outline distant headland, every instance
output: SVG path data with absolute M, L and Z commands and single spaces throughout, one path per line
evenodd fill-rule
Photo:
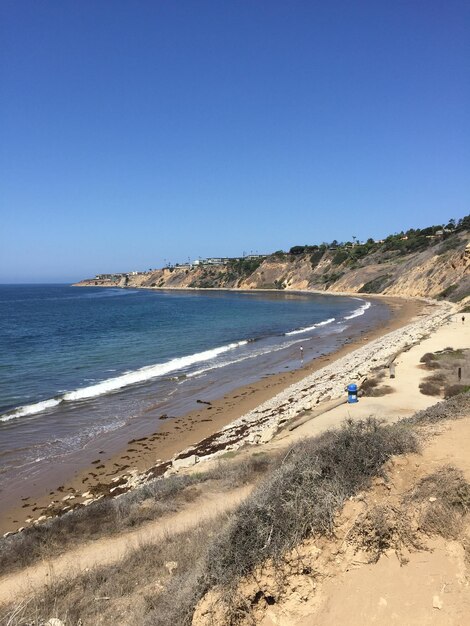
M 432 226 L 422 229 L 413 229 L 388 236 L 384 239 L 360 242 L 353 236 L 353 241 L 324 243 L 317 245 L 296 245 L 285 251 L 280 250 L 270 254 L 255 254 L 234 258 L 221 257 L 198 259 L 192 262 L 169 264 L 160 269 L 98 274 L 94 277 L 77 282 L 75 286 L 124 287 L 164 289 L 199 289 L 216 288 L 249 290 L 254 289 L 305 290 L 346 293 L 396 295 L 412 297 L 428 297 L 466 303 L 470 296 L 470 215 L 456 221 L 452 220 L 445 226 Z

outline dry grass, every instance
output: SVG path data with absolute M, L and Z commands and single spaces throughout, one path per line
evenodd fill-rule
M 470 385 L 454 384 L 452 385 L 447 385 L 444 390 L 444 396 L 446 400 L 460 394 L 470 391 Z
M 193 599 L 190 594 L 198 593 L 197 569 L 193 567 L 204 556 L 207 544 L 226 522 L 226 517 L 222 516 L 192 530 L 169 536 L 163 541 L 157 544 L 142 545 L 115 565 L 94 569 L 74 575 L 72 571 L 67 578 L 59 580 L 52 578 L 42 594 L 30 597 L 0 613 L 0 624 L 12 626 L 41 626 L 52 617 L 60 618 L 67 626 L 105 624 L 144 624 L 148 614 L 158 614 L 159 618 L 151 624 L 184 624 L 188 618 L 187 612 L 198 598 Z
M 442 359 L 448 357 L 455 359 L 458 359 L 463 358 L 465 350 L 461 349 L 454 349 L 453 347 L 449 346 L 444 349 L 445 350 L 438 351 L 435 353 L 439 359 Z
M 432 396 L 441 396 L 441 385 L 434 381 L 430 380 L 424 380 L 419 386 L 420 392 L 425 395 Z
M 470 509 L 470 485 L 465 479 L 461 471 L 451 466 L 447 466 L 421 480 L 407 499 L 420 505 L 420 529 L 427 534 L 432 535 L 436 534 L 448 539 L 454 539 L 461 534 L 463 519 Z
M 419 540 L 417 532 L 413 527 L 412 521 L 408 515 L 403 509 L 395 507 L 389 504 L 384 505 L 376 505 L 371 508 L 357 521 L 351 534 L 351 538 L 356 544 L 358 548 L 363 550 L 370 555 L 370 562 L 376 563 L 382 554 L 392 549 L 402 565 L 407 562 L 406 551 L 423 549 L 423 544 Z
M 443 350 L 433 353 L 426 353 L 420 360 L 426 369 L 439 369 L 439 371 L 431 376 L 427 377 L 419 386 L 421 393 L 432 396 L 444 396 L 446 399 L 470 389 L 468 374 L 470 366 L 470 350 L 454 350 L 452 347 L 448 347 Z M 457 379 L 459 368 L 464 374 L 464 379 L 461 381 Z M 465 372 L 467 372 L 467 379 L 465 379 Z
M 282 462 L 259 486 L 256 490 L 235 512 L 226 526 L 210 545 L 198 581 L 205 580 L 200 590 L 219 589 L 230 613 L 230 623 L 235 623 L 250 612 L 250 607 L 239 602 L 236 590 L 241 579 L 251 573 L 259 565 L 269 559 L 280 564 L 284 554 L 296 546 L 306 537 L 313 534 L 331 534 L 335 515 L 347 498 L 367 484 L 370 478 L 378 474 L 389 456 L 416 450 L 416 440 L 410 429 L 394 426 L 384 426 L 374 420 L 358 423 L 348 422 L 339 430 L 326 433 L 320 437 L 297 444 L 287 452 Z M 180 622 L 170 613 L 163 621 L 157 611 L 149 615 L 147 623 L 159 626 L 174 624 L 189 625 L 191 620 Z
M 420 363 L 422 363 L 426 369 L 435 369 L 440 368 L 440 366 L 436 356 L 434 353 L 426 353 L 420 358 Z
M 125 531 L 179 510 L 188 502 L 199 496 L 198 484 L 209 483 L 211 488 L 223 491 L 253 482 L 266 473 L 271 466 L 276 463 L 276 457 L 259 454 L 240 460 L 220 461 L 214 469 L 205 472 L 153 480 L 141 487 L 130 491 L 118 497 L 102 499 L 85 507 L 77 509 L 39 525 L 29 527 L 24 531 L 0 540 L 0 571 L 6 573 L 31 564 L 40 559 L 53 557 L 81 543 Z
M 212 585 L 232 586 L 235 582 L 252 571 L 256 565 L 268 558 L 277 559 L 311 534 L 330 534 L 333 528 L 335 515 L 346 499 L 365 486 L 371 477 L 377 475 L 390 456 L 416 450 L 416 439 L 410 430 L 399 426 L 384 426 L 374 420 L 363 422 L 347 422 L 341 429 L 297 445 L 287 453 L 284 463 L 241 505 L 227 529 L 211 548 L 209 564 L 209 576 Z
M 418 426 L 426 426 L 430 424 L 434 424 L 447 419 L 460 419 L 466 416 L 470 413 L 470 392 L 465 392 L 445 401 L 439 402 L 428 408 L 417 412 L 413 416 L 401 421 L 408 424 Z
M 11 626 L 29 623 L 36 625 L 53 616 L 57 616 L 68 624 L 108 624 L 133 623 L 148 626 L 190 626 L 196 603 L 213 587 L 221 589 L 225 597 L 234 597 L 239 580 L 267 559 L 280 563 L 284 554 L 311 534 L 331 534 L 335 515 L 346 499 L 366 486 L 371 478 L 381 473 L 384 463 L 393 455 L 415 451 L 418 445 L 411 429 L 399 425 L 385 426 L 373 420 L 358 423 L 348 422 L 339 430 L 326 433 L 321 437 L 305 441 L 291 448 L 278 465 L 247 500 L 226 520 L 220 518 L 189 533 L 171 537 L 157 546 L 144 546 L 117 565 L 88 572 L 51 585 L 42 596 L 35 598 L 20 610 L 11 622 Z M 165 564 L 168 560 L 179 563 L 172 577 L 165 573 Z M 3 617 L 12 616 L 17 607 L 10 607 Z
M 232 465 L 225 463 L 213 470 L 225 484 L 234 486 L 266 471 L 272 470 L 251 496 L 232 514 L 201 525 L 195 530 L 170 537 L 156 546 L 142 546 L 116 565 L 70 576 L 66 580 L 52 581 L 43 593 L 8 608 L 0 616 L 0 623 L 12 626 L 40 626 L 51 617 L 59 617 L 68 626 L 108 625 L 133 623 L 145 626 L 190 626 L 196 604 L 211 589 L 218 588 L 224 598 L 233 598 L 231 623 L 250 612 L 251 608 L 238 602 L 236 592 L 239 581 L 267 560 L 281 568 L 283 556 L 309 535 L 328 535 L 333 531 L 335 515 L 346 499 L 366 487 L 370 478 L 381 474 L 383 465 L 391 455 L 407 453 L 416 450 L 417 441 L 412 428 L 466 416 L 470 408 L 470 392 L 437 404 L 396 425 L 385 426 L 373 420 L 360 423 L 347 422 L 341 429 L 294 446 L 277 464 L 258 456 L 253 459 L 254 467 L 250 468 L 237 461 Z M 420 528 L 427 533 L 455 537 L 461 532 L 463 520 L 470 506 L 470 487 L 456 469 L 446 468 L 422 480 L 404 504 L 412 508 L 375 507 L 368 512 L 356 533 L 357 542 L 375 560 L 385 551 L 393 549 L 402 561 L 407 551 L 419 547 L 409 515 L 417 510 Z M 127 509 L 156 496 L 150 489 L 156 488 L 161 499 L 162 489 L 171 501 L 181 493 L 196 488 L 182 477 L 181 482 L 160 482 L 161 486 L 150 485 L 140 494 L 128 495 L 129 501 L 123 505 L 123 520 L 127 519 Z M 177 562 L 176 569 L 171 576 L 165 564 Z
M 470 541 L 462 535 L 465 517 L 470 510 L 470 485 L 465 479 L 461 471 L 451 466 L 446 466 L 423 478 L 410 493 L 406 495 L 398 506 L 387 503 L 373 506 L 365 512 L 355 524 L 351 537 L 358 548 L 370 554 L 371 562 L 377 562 L 381 555 L 390 550 L 394 550 L 401 564 L 407 562 L 406 553 L 414 549 L 425 549 L 424 542 L 419 539 L 423 532 L 427 536 L 438 535 L 446 539 L 454 539 L 461 538 L 465 549 L 470 555 Z
M 388 385 L 382 385 L 385 374 L 383 371 L 375 376 L 376 377 L 366 379 L 361 386 L 361 390 L 365 396 L 372 397 L 379 397 L 393 393 L 393 389 Z
M 421 392 L 425 395 L 434 396 L 441 396 L 443 388 L 446 381 L 446 377 L 443 372 L 439 372 L 429 376 L 420 383 L 419 388 Z

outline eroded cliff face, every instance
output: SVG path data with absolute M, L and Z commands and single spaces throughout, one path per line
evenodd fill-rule
M 253 272 L 231 266 L 203 266 L 188 268 L 163 269 L 148 273 L 131 276 L 118 282 L 104 279 L 90 279 L 79 282 L 78 286 L 120 286 L 169 289 L 212 288 L 318 290 L 327 292 L 376 293 L 391 295 L 443 298 L 461 301 L 470 296 L 470 233 L 466 232 L 452 236 L 453 246 L 441 242 L 423 251 L 402 256 L 397 253 L 375 252 L 352 264 L 350 259 L 339 263 L 336 251 L 328 250 L 319 258 L 312 254 L 290 255 L 273 255 L 264 260 Z

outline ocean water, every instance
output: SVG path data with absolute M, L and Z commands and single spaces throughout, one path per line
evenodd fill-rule
M 359 298 L 281 292 L 159 291 L 105 288 L 76 288 L 66 285 L 0 286 L 0 490 L 3 477 L 27 475 L 54 459 L 61 458 L 131 424 L 137 428 L 141 421 L 160 414 L 180 415 L 195 407 L 197 397 L 213 398 L 243 384 L 257 380 L 269 374 L 300 366 L 299 349 L 302 344 L 305 361 L 336 349 L 344 340 L 388 315 L 388 307 Z

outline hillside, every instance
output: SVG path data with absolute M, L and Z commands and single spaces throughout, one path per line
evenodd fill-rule
M 377 293 L 388 295 L 397 295 L 439 298 L 461 301 L 470 295 L 470 231 L 465 228 L 444 238 L 433 236 L 421 236 L 413 239 L 407 235 L 389 237 L 383 242 L 376 243 L 370 240 L 364 244 L 344 244 L 313 246 L 295 246 L 289 253 L 277 252 L 261 260 L 233 259 L 224 265 L 209 265 L 177 266 L 146 272 L 83 280 L 77 286 L 112 286 L 169 289 L 204 288 L 318 290 L 328 292 Z

